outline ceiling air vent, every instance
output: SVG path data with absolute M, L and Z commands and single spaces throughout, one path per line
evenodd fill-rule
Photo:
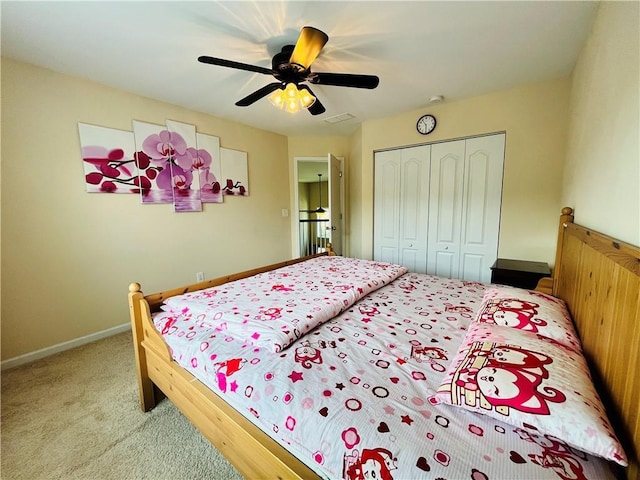
M 343 113 L 324 119 L 324 122 L 331 124 L 333 124 L 345 121 L 350 119 L 355 118 L 355 116 L 349 113 Z

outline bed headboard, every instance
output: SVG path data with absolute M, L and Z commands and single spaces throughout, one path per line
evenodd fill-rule
M 640 248 L 616 240 L 610 237 L 573 223 L 573 210 L 565 206 L 560 221 L 556 262 L 553 275 L 553 295 L 566 301 L 583 344 L 584 352 L 610 419 L 630 461 L 627 478 L 640 479 L 639 461 L 640 440 Z

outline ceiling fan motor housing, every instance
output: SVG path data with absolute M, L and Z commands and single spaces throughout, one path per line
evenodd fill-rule
M 282 47 L 281 51 L 273 56 L 272 61 L 272 69 L 276 78 L 284 83 L 292 83 L 297 84 L 305 78 L 309 71 L 304 69 L 304 67 L 290 62 L 291 55 L 295 45 L 287 45 Z

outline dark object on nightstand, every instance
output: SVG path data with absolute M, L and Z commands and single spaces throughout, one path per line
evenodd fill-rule
M 541 278 L 550 276 L 551 272 L 547 263 L 507 259 L 502 259 L 498 258 L 491 268 L 491 283 L 501 284 L 528 289 L 534 289 Z

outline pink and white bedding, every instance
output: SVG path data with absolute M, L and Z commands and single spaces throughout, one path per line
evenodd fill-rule
M 485 293 L 482 305 L 477 312 L 475 321 L 523 330 L 545 336 L 579 352 L 582 350 L 579 338 L 575 331 L 571 317 L 564 301 L 543 293 L 513 287 L 498 285 L 488 289 Z
M 161 331 L 177 362 L 324 478 L 337 479 L 380 478 L 384 480 L 429 478 L 482 480 L 501 478 L 600 479 L 614 478 L 607 463 L 573 448 L 553 437 L 533 433 L 490 417 L 443 404 L 435 400 L 438 387 L 464 338 L 485 291 L 486 285 L 419 274 L 405 273 L 383 288 L 373 291 L 335 317 L 320 324 L 279 352 L 274 352 L 271 344 L 256 345 L 244 330 L 221 329 L 203 320 L 191 309 L 158 312 L 154 318 L 155 326 Z M 290 285 L 289 277 L 283 277 L 282 285 Z
M 500 419 L 512 425 L 557 438 L 576 448 L 628 466 L 626 456 L 606 416 L 604 409 L 595 389 L 583 356 L 577 354 L 572 348 L 536 333 L 487 323 L 473 322 L 454 359 L 451 363 L 436 396 L 441 401 Z
M 169 298 L 165 303 L 164 309 L 176 315 L 188 314 L 195 315 L 196 319 L 214 329 L 277 352 L 286 348 L 294 341 L 315 327 L 334 317 L 370 292 L 379 288 L 406 272 L 407 268 L 397 265 L 337 256 L 322 256 L 299 263 L 222 285 Z

